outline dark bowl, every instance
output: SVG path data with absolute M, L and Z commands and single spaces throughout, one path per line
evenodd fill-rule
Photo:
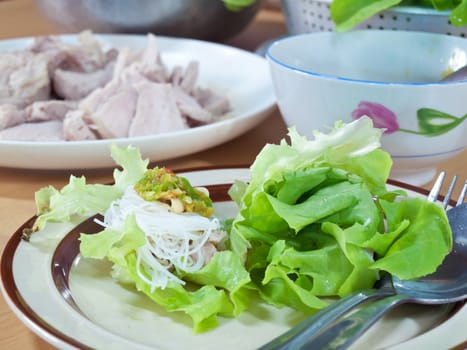
M 241 32 L 253 19 L 258 11 L 261 1 L 257 1 L 252 5 L 237 11 L 233 11 L 226 8 L 222 0 L 198 0 L 192 1 L 180 0 L 35 0 L 35 4 L 43 14 L 63 32 L 76 32 L 89 29 L 97 33 L 138 33 L 145 34 L 150 32 L 159 35 L 190 38 L 213 41 L 223 41 Z

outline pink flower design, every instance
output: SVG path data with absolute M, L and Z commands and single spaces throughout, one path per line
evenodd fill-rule
M 356 109 L 351 114 L 353 119 L 357 119 L 364 116 L 371 118 L 375 127 L 385 129 L 384 133 L 389 134 L 393 133 L 399 130 L 399 126 L 396 115 L 390 110 L 386 107 L 378 103 L 365 101 L 361 101 Z

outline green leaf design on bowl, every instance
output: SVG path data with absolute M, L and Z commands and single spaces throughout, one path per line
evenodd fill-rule
M 439 136 L 448 132 L 453 129 L 459 125 L 467 118 L 467 114 L 462 117 L 456 117 L 451 115 L 434 109 L 426 108 L 422 108 L 417 111 L 418 130 L 412 130 L 401 128 L 398 129 L 398 131 L 411 133 L 425 136 L 430 137 L 434 137 Z

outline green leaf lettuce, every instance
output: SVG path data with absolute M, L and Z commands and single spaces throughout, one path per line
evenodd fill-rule
M 231 235 L 232 249 L 243 258 L 254 283 L 263 299 L 276 306 L 290 306 L 310 313 L 325 306 L 327 297 L 343 296 L 357 290 L 372 287 L 383 270 L 403 278 L 414 278 L 433 272 L 452 247 L 451 231 L 443 209 L 436 204 L 420 199 L 408 199 L 404 192 L 387 190 L 386 184 L 392 164 L 390 156 L 380 148 L 381 131 L 372 127 L 371 119 L 364 117 L 349 124 L 337 123 L 328 134 L 316 133 L 312 141 L 299 136 L 293 128 L 289 130 L 290 145 L 284 140 L 278 145 L 268 145 L 260 152 L 251 168 L 251 182 L 242 186 L 236 183 L 231 190 L 237 198 L 241 196 L 239 213 L 233 222 Z

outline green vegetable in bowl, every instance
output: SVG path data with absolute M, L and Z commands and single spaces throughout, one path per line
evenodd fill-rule
M 228 9 L 231 11 L 239 11 L 246 7 L 253 5 L 257 0 L 222 0 L 227 9 Z
M 331 16 L 336 25 L 336 29 L 340 31 L 345 31 L 350 29 L 369 18 L 383 11 L 395 6 L 417 6 L 425 8 L 432 8 L 438 11 L 450 11 L 449 18 L 451 23 L 456 26 L 462 26 L 467 25 L 467 0 L 333 0 L 330 7 Z

